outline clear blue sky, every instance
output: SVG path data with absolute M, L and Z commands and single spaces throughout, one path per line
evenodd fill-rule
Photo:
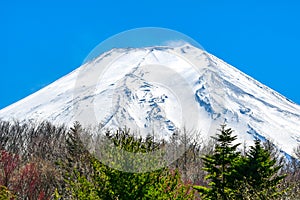
M 141 0 L 137 1 L 123 0 L 118 1 L 86 0 L 35 0 L 0 0 L 0 63 L 1 67 L 0 90 L 0 109 L 23 98 L 77 68 L 92 49 L 102 41 L 119 32 L 138 27 L 164 27 L 179 31 L 191 37 L 197 41 L 209 52 L 222 59 L 299 104 L 300 100 L 299 88 L 300 84 L 300 1 L 294 0 L 279 1 L 255 0 L 218 1 L 208 0 Z

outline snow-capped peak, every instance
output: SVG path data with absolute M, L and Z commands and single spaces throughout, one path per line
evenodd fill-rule
M 190 129 L 198 129 L 204 138 L 216 132 L 216 127 L 221 123 L 225 122 L 234 129 L 240 141 L 249 143 L 255 138 L 272 141 L 279 149 L 293 156 L 293 148 L 300 144 L 300 106 L 292 102 L 283 96 L 214 56 L 187 43 L 171 47 L 165 47 L 161 46 L 142 48 L 113 49 L 86 63 L 74 71 L 35 93 L 5 108 L 0 111 L 0 118 L 6 120 L 12 119 L 41 121 L 47 120 L 57 124 L 65 123 L 70 126 L 76 119 L 83 124 L 96 124 L 101 123 L 103 127 L 112 127 L 123 126 L 136 127 L 144 135 L 156 130 L 159 137 L 166 138 L 175 131 L 186 126 Z

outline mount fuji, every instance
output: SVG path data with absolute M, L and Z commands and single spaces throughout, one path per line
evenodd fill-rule
M 156 46 L 152 47 L 113 49 L 84 64 L 72 72 L 40 90 L 25 98 L 1 110 L 0 111 L 0 120 L 39 121 L 45 120 L 58 124 L 72 125 L 74 121 L 78 121 L 85 125 L 101 124 L 102 127 L 117 127 L 125 125 L 131 128 L 138 127 L 142 134 L 148 134 L 154 130 L 161 137 L 165 138 L 178 129 L 185 127 L 198 130 L 202 138 L 206 138 L 215 133 L 218 126 L 224 122 L 234 129 L 240 142 L 251 143 L 254 138 L 271 141 L 278 149 L 287 154 L 293 156 L 293 149 L 300 144 L 300 106 L 216 57 L 203 50 L 188 44 L 182 44 L 181 46 L 173 47 Z

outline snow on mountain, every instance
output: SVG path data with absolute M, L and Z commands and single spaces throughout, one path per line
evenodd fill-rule
M 114 49 L 83 65 L 69 74 L 31 95 L 5 108 L 0 111 L 0 119 L 7 120 L 16 119 L 22 121 L 38 121 L 47 120 L 57 124 L 64 124 L 71 125 L 76 119 L 85 125 L 101 123 L 102 127 L 116 127 L 125 125 L 132 128 L 138 127 L 141 134 L 150 134 L 154 129 L 160 137 L 167 137 L 179 128 L 186 127 L 190 129 L 194 128 L 198 129 L 204 138 L 216 132 L 219 124 L 225 122 L 235 130 L 240 142 L 246 141 L 249 145 L 254 138 L 259 138 L 263 140 L 269 140 L 285 153 L 293 156 L 293 148 L 300 144 L 300 106 L 292 102 L 283 96 L 214 56 L 188 44 L 178 47 L 158 47 Z

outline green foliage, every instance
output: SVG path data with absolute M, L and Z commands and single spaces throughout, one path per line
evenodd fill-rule
M 244 183 L 247 188 L 247 193 L 252 196 L 253 199 L 273 199 L 281 195 L 285 191 L 279 191 L 278 187 L 281 181 L 284 179 L 285 175 L 278 175 L 278 172 L 282 166 L 276 165 L 276 160 L 271 158 L 271 152 L 267 150 L 262 147 L 259 140 L 255 140 L 255 145 L 250 147 L 250 149 L 247 155 L 246 162 L 243 167 L 244 175 Z
M 176 151 L 179 137 L 175 141 L 155 142 L 151 136 L 145 139 L 134 137 L 128 129 L 121 129 L 115 132 L 99 136 L 99 144 L 93 140 L 92 134 L 97 133 L 97 129 L 83 129 L 79 123 L 75 123 L 71 129 L 67 129 L 63 126 L 55 126 L 48 122 L 43 122 L 39 124 L 31 123 L 6 122 L 0 121 L 0 199 L 120 199 L 198 199 L 198 194 L 192 189 L 191 184 L 201 193 L 202 199 L 278 199 L 282 200 L 299 199 L 300 195 L 299 183 L 300 171 L 299 159 L 293 159 L 289 162 L 283 163 L 270 142 L 261 146 L 258 141 L 247 151 L 242 154 L 237 151 L 236 137 L 232 135 L 232 130 L 222 126 L 219 134 L 214 139 L 215 143 L 202 143 L 200 137 L 195 143 L 184 136 L 183 143 L 187 150 L 182 156 L 167 167 L 163 167 L 158 170 L 148 170 L 152 169 L 158 169 L 157 166 L 167 166 L 163 162 L 164 151 L 158 151 L 170 146 Z M 92 149 L 97 146 L 102 147 L 104 151 L 95 151 L 95 155 L 90 154 L 87 148 Z M 300 155 L 300 148 L 295 150 L 295 155 Z M 142 154 L 147 154 L 147 159 L 143 158 Z M 138 171 L 141 173 L 130 173 L 130 171 Z M 199 155 L 205 155 L 202 159 Z M 101 162 L 95 158 L 101 158 Z M 212 194 L 214 190 L 218 194 Z
M 255 140 L 255 145 L 250 147 L 250 149 L 244 157 L 237 151 L 237 147 L 241 144 L 232 144 L 236 140 L 236 136 L 232 136 L 232 129 L 225 129 L 225 125 L 222 124 L 220 132 L 214 139 L 216 142 L 214 153 L 203 156 L 204 164 L 204 170 L 208 173 L 206 177 L 209 181 L 208 187 L 204 186 L 194 186 L 195 189 L 199 191 L 203 199 L 221 199 L 225 200 L 230 199 L 274 199 L 282 195 L 284 191 L 279 189 L 280 184 L 286 175 L 279 175 L 278 173 L 282 166 L 276 165 L 276 160 L 271 157 L 271 153 L 268 149 L 264 149 L 261 145 L 259 140 Z
M 97 145 L 103 147 L 97 151 L 97 157 L 101 157 L 101 160 L 106 161 L 105 163 L 111 167 L 117 169 L 121 171 L 134 172 L 143 172 L 148 171 L 152 169 L 156 169 L 158 165 L 162 166 L 163 164 L 162 154 L 159 150 L 159 144 L 152 139 L 154 138 L 148 137 L 144 140 L 140 137 L 138 138 L 131 134 L 129 129 L 125 128 L 124 129 L 120 129 L 113 133 L 107 132 L 105 138 Z
M 0 199 L 3 200 L 10 200 L 15 198 L 15 195 L 4 186 L 2 185 L 0 185 Z
M 235 189 L 234 186 L 236 171 L 236 166 L 240 158 L 240 154 L 236 151 L 239 144 L 232 144 L 236 140 L 236 136 L 232 136 L 232 129 L 228 128 L 227 130 L 225 125 L 222 125 L 219 134 L 213 138 L 216 142 L 214 151 L 211 155 L 207 155 L 203 157 L 204 163 L 204 170 L 209 173 L 205 178 L 209 180 L 209 187 L 194 186 L 194 188 L 199 191 L 204 199 L 231 199 L 234 194 Z
M 91 181 L 93 174 L 93 167 L 91 161 L 92 157 L 86 149 L 80 137 L 81 134 L 83 134 L 83 130 L 81 126 L 78 122 L 75 122 L 73 126 L 68 133 L 66 139 L 66 151 L 67 149 L 66 157 L 62 160 L 58 160 L 56 164 L 58 165 L 62 174 L 65 184 L 61 187 L 56 189 L 54 195 L 56 199 L 64 199 L 70 196 L 77 199 L 91 199 L 91 197 L 95 197 L 96 199 L 95 191 L 95 187 Z
M 71 180 L 67 180 L 67 181 L 69 184 L 69 189 L 72 195 L 72 198 L 75 199 L 87 200 L 91 199 L 95 200 L 100 199 L 97 193 L 97 188 L 92 181 L 88 181 L 86 177 L 82 175 L 77 171 L 74 170 L 74 175 Z
M 67 142 L 69 154 L 67 165 L 63 165 L 66 172 L 65 177 L 66 187 L 63 192 L 76 199 L 130 199 L 193 199 L 193 193 L 192 189 L 189 185 L 182 183 L 180 173 L 177 171 L 172 171 L 166 167 L 155 171 L 140 173 L 133 173 L 121 171 L 107 166 L 98 161 L 95 157 L 89 154 L 84 148 L 79 136 L 82 128 L 76 123 L 72 129 L 71 129 L 69 138 Z M 124 130 L 119 130 L 114 134 L 107 133 L 107 137 L 111 140 L 116 147 L 127 152 L 142 153 L 152 152 L 158 149 L 159 144 L 154 142 L 149 136 L 144 142 L 141 138 L 136 138 L 129 134 L 129 129 L 122 129 Z M 88 158 L 90 168 L 91 166 L 90 173 L 83 173 L 83 171 L 78 163 L 85 161 L 79 158 Z M 123 157 L 118 154 L 113 154 L 112 157 L 119 159 L 118 161 L 119 165 L 127 165 L 119 167 L 128 167 L 127 157 Z M 56 193 L 55 195 L 58 200 L 60 195 L 65 195 L 62 193 L 60 194 Z M 142 162 L 139 162 L 143 168 Z
M 178 200 L 185 199 L 195 199 L 195 194 L 193 189 L 192 191 L 192 187 L 188 184 L 184 184 L 181 180 L 181 176 L 178 170 L 172 171 L 167 170 L 169 171 L 165 171 L 166 174 L 162 176 L 159 176 L 157 180 L 151 185 L 150 186 L 148 190 L 148 193 L 146 194 L 144 199 L 174 199 Z

